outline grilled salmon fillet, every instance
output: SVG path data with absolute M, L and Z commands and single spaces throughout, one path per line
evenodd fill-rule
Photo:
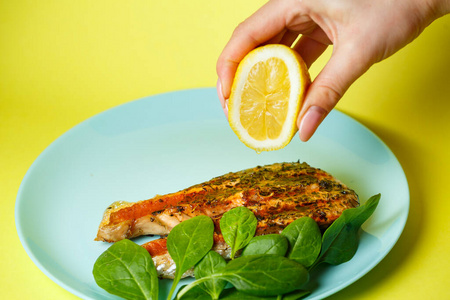
M 257 234 L 277 233 L 298 217 L 308 216 L 314 219 L 321 229 L 325 229 L 336 219 L 340 216 L 343 210 L 359 205 L 357 194 L 331 175 L 323 170 L 312 167 L 305 163 L 293 162 L 295 163 L 280 163 L 252 168 L 241 171 L 226 174 L 177 192 L 165 195 L 159 195 L 153 198 L 133 203 L 123 202 L 115 202 L 106 209 L 95 240 L 112 242 L 144 235 L 167 235 L 173 227 L 182 221 L 198 215 L 206 215 L 210 217 L 217 223 L 223 213 L 237 206 L 245 206 L 253 212 L 259 221 Z
M 300 217 L 308 216 L 314 219 L 323 231 L 346 209 L 359 206 L 358 197 L 355 192 L 328 173 L 320 169 L 312 167 L 305 163 L 296 162 L 292 163 L 278 163 L 226 174 L 177 192 L 133 203 L 123 202 L 115 202 L 106 209 L 95 240 L 110 242 L 145 235 L 167 235 L 172 228 L 184 220 L 200 215 L 207 215 L 215 222 L 214 245 L 212 249 L 228 259 L 231 251 L 220 233 L 219 222 L 224 213 L 237 206 L 246 206 L 254 213 L 258 221 L 256 235 L 279 233 L 290 223 Z M 165 237 L 142 245 L 152 256 L 160 276 L 164 278 L 173 278 L 175 266 L 167 251 Z M 192 269 L 183 275 L 192 277 Z

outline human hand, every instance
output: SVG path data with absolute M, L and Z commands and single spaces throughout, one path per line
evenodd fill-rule
M 450 0 L 336 0 L 332 1 L 322 0 L 271 0 L 238 26 L 217 61 L 217 73 L 219 78 L 217 88 L 219 97 L 226 116 L 228 112 L 226 103 L 230 93 L 232 83 L 238 64 L 249 51 L 263 44 L 276 43 L 291 46 L 301 55 L 308 67 L 332 44 L 333 51 L 330 59 L 309 87 L 297 120 L 301 141 L 308 141 L 325 117 L 331 111 L 354 81 L 362 75 L 374 64 L 390 56 L 412 41 L 434 20 L 450 12 Z M 300 34 L 300 39 L 292 45 Z

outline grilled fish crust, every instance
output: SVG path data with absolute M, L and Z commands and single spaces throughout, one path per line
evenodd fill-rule
M 198 215 L 208 215 L 217 224 L 222 214 L 237 206 L 245 206 L 253 212 L 258 220 L 257 234 L 264 234 L 278 232 L 296 219 L 304 216 L 308 216 L 314 219 L 321 229 L 326 229 L 346 209 L 359 206 L 358 197 L 355 192 L 328 173 L 320 169 L 311 167 L 305 163 L 293 162 L 295 163 L 280 163 L 252 168 L 237 172 L 226 174 L 177 192 L 133 203 L 123 202 L 115 202 L 106 209 L 95 240 L 110 242 L 115 242 L 122 239 L 151 234 L 156 235 L 167 235 L 174 226 L 183 221 Z

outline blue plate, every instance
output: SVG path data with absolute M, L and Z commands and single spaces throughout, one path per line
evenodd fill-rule
M 339 291 L 364 275 L 383 259 L 397 241 L 406 223 L 409 206 L 409 191 L 404 173 L 397 159 L 386 145 L 365 127 L 339 111 L 332 111 L 309 143 L 301 143 L 297 137 L 283 150 L 258 154 L 241 143 L 228 125 L 213 88 L 173 92 L 149 97 L 122 105 L 104 112 L 83 122 L 60 137 L 45 150 L 30 167 L 20 187 L 16 203 L 16 226 L 23 246 L 34 263 L 51 279 L 72 293 L 85 299 L 117 299 L 97 286 L 92 275 L 93 264 L 97 258 L 110 244 L 94 241 L 104 209 L 113 202 L 119 200 L 136 201 L 179 190 L 229 172 L 276 162 L 304 161 L 315 167 L 326 170 L 355 190 L 363 202 L 374 194 L 381 193 L 382 198 L 373 216 L 364 224 L 359 249 L 352 260 L 339 266 L 323 268 L 313 276 L 315 289 L 307 299 L 320 299 Z M 170 286 L 170 280 L 161 280 L 161 299 L 165 299 Z M 151 237 L 137 238 L 138 243 L 147 242 Z M 182 280 L 181 285 L 191 280 Z

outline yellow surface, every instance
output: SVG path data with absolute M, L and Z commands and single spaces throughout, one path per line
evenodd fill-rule
M 16 233 L 14 219 L 15 198 L 22 178 L 36 157 L 59 136 L 80 122 L 104 110 L 135 99 L 162 92 L 195 87 L 216 86 L 215 60 L 235 26 L 264 2 L 255 0 L 199 1 L 166 0 L 162 1 L 80 1 L 32 1 L 0 1 L 0 189 L 1 195 L 0 226 L 2 233 L 0 244 L 0 299 L 77 299 L 52 281 L 35 266 L 22 247 Z M 450 299 L 449 231 L 450 127 L 450 15 L 432 24 L 417 40 L 394 56 L 375 66 L 350 89 L 338 107 L 367 126 L 382 138 L 397 156 L 403 166 L 409 181 L 411 194 L 411 211 L 405 230 L 395 247 L 381 263 L 359 281 L 329 299 Z M 311 70 L 313 77 L 325 62 L 329 51 Z

